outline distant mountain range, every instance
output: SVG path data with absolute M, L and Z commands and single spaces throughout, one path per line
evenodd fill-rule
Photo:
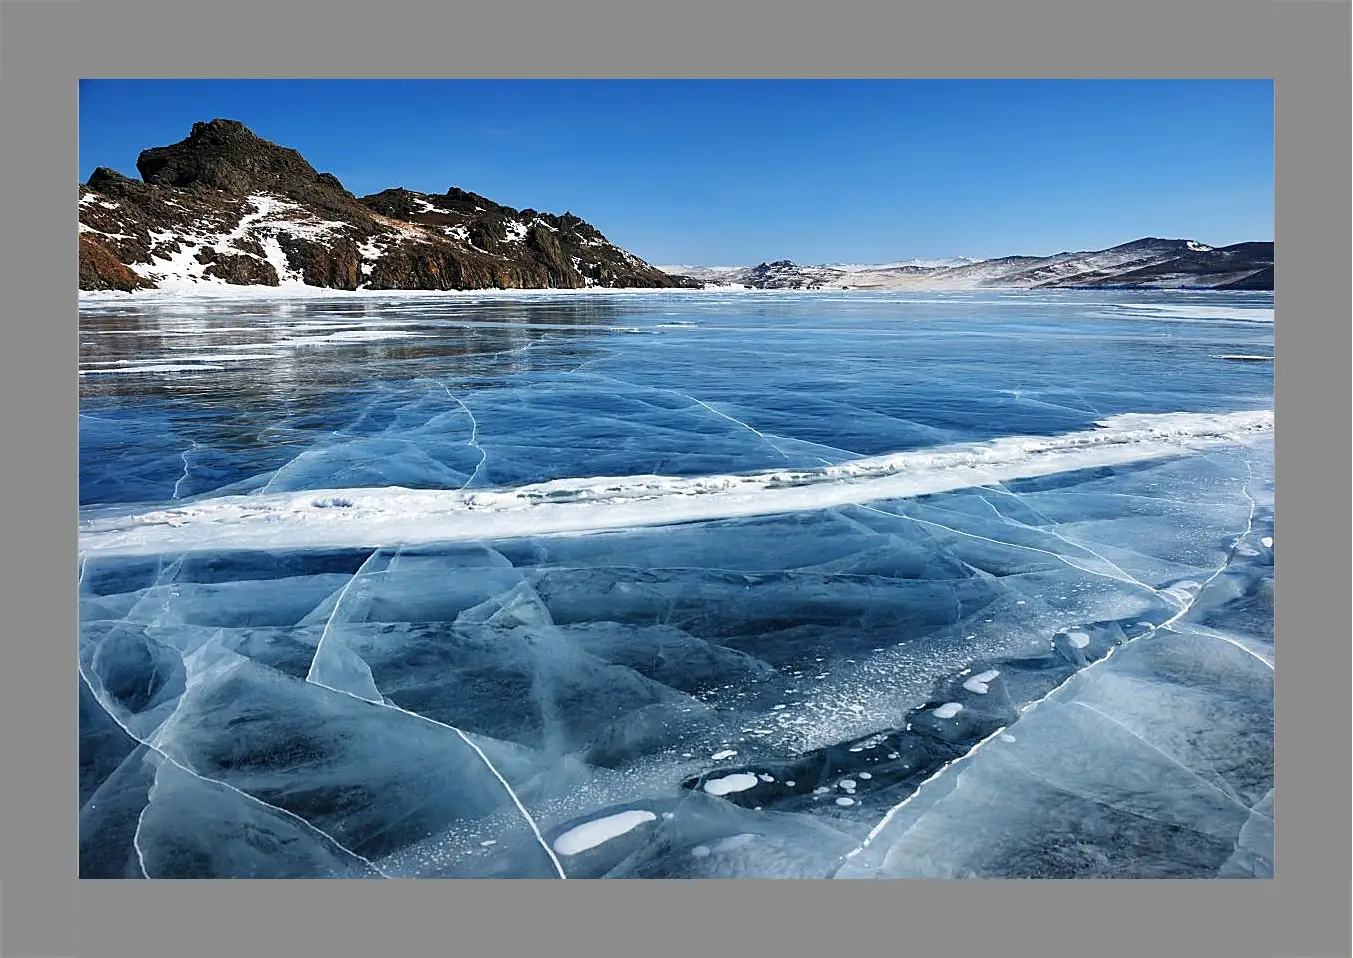
M 1191 240 L 1143 239 L 1107 250 L 1040 257 L 1017 256 L 978 261 L 965 258 L 870 265 L 799 266 L 785 259 L 749 267 L 654 266 L 610 242 L 598 229 L 575 215 L 514 209 L 455 187 L 440 195 L 395 188 L 357 198 L 332 174 L 317 171 L 296 151 L 262 139 L 238 121 L 219 119 L 194 124 L 188 137 L 175 144 L 144 150 L 136 160 L 140 181 L 100 166 L 79 189 L 79 285 L 82 290 L 176 289 L 216 285 L 283 287 L 306 286 L 350 290 L 530 288 L 696 288 L 713 285 L 768 289 L 920 289 L 1142 287 L 1273 290 L 1274 243 L 1246 243 L 1215 249 Z
M 662 266 L 663 271 L 689 276 L 711 285 L 727 285 L 763 289 L 836 289 L 927 290 L 1137 287 L 1274 290 L 1274 243 L 1254 242 L 1215 248 L 1191 240 L 1146 238 L 1104 250 L 1058 254 L 1046 257 L 1013 256 L 987 260 L 956 259 L 945 262 L 915 262 L 871 266 L 841 265 L 801 266 L 784 259 L 751 267 Z

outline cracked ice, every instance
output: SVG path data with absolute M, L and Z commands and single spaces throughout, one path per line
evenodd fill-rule
M 1256 294 L 1212 294 L 1207 321 L 1173 322 L 1166 293 L 1151 311 L 1111 293 L 1011 297 L 787 294 L 771 301 L 711 293 L 276 300 L 273 304 L 83 303 L 81 428 L 80 685 L 80 866 L 83 877 L 1171 877 L 1273 874 L 1273 561 L 1272 366 L 1214 361 L 1212 356 L 1272 348 L 1272 326 L 1226 319 Z

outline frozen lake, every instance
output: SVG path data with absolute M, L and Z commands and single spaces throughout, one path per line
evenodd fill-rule
M 86 877 L 967 877 L 1265 877 L 1273 872 L 1273 295 L 1131 291 L 934 294 L 679 292 L 404 295 L 212 300 L 93 297 L 80 304 L 81 873 Z

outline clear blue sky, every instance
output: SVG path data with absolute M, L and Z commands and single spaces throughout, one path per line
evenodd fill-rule
M 358 196 L 396 186 L 435 194 L 457 185 L 510 206 L 579 214 L 620 245 L 657 264 L 725 265 L 786 258 L 801 262 L 885 262 L 918 257 L 1042 254 L 1104 247 L 1149 235 L 1196 239 L 1215 245 L 1273 238 L 1273 84 L 1269 80 L 1097 81 L 656 81 L 90 80 L 80 84 L 80 167 L 82 180 L 101 164 L 134 176 L 139 150 L 182 140 L 194 121 L 220 117 L 241 120 L 261 136 L 300 151 L 318 170 L 332 172 Z

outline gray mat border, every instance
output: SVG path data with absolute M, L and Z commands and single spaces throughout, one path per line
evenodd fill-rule
M 726 1 L 661 6 L 639 0 L 511 0 L 472 8 L 394 0 L 362 6 L 349 0 L 219 1 L 3 0 L 0 11 L 0 112 L 3 134 L 3 377 L 9 460 L 37 467 L 7 469 L 6 660 L 0 671 L 0 731 L 5 743 L 0 950 L 5 955 L 454 954 L 684 955 L 707 947 L 749 953 L 1003 954 L 1304 956 L 1349 954 L 1348 746 L 1327 724 L 1346 710 L 1349 649 L 1342 576 L 1348 563 L 1344 395 L 1349 322 L 1350 12 L 1346 3 L 1305 0 L 1146 0 L 1117 4 L 953 0 L 925 5 Z M 1293 650 L 1279 677 L 1279 766 L 1284 787 L 1275 881 L 1168 883 L 561 883 L 538 889 L 533 883 L 80 883 L 75 879 L 74 518 L 76 499 L 75 257 L 76 81 L 79 77 L 156 76 L 1235 76 L 1276 78 L 1279 329 L 1278 415 L 1283 582 L 1277 628 Z

